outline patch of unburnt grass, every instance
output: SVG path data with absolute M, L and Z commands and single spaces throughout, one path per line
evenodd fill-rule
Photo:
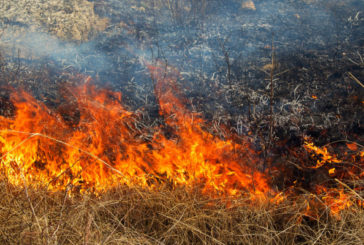
M 268 201 L 262 201 L 252 204 L 244 197 L 232 199 L 216 199 L 201 194 L 200 189 L 190 190 L 181 187 L 173 189 L 169 187 L 162 187 L 157 190 L 148 190 L 135 187 L 129 187 L 121 186 L 96 196 L 92 194 L 71 194 L 71 187 L 64 192 L 50 193 L 44 188 L 33 188 L 29 186 L 22 188 L 12 186 L 3 178 L 0 183 L 0 193 L 2 197 L 0 201 L 0 242 L 4 244 L 314 244 L 329 244 L 333 243 L 360 244 L 364 241 L 362 230 L 364 226 L 364 210 L 354 206 L 334 217 L 327 210 L 323 210 L 314 217 L 306 213 L 308 194 L 303 194 L 294 200 L 286 200 L 279 204 L 272 204 Z

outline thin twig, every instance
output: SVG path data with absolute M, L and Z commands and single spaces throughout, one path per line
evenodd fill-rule
M 363 82 L 362 84 L 351 72 L 348 72 L 349 77 L 357 83 L 363 88 L 364 88 Z
M 216 243 L 218 244 L 222 244 L 223 245 L 224 243 L 209 235 L 203 232 L 199 229 L 195 227 L 185 223 L 179 220 L 178 220 L 175 218 L 165 215 L 161 213 L 160 214 L 160 215 L 167 218 L 172 220 L 173 221 L 186 227 L 203 235 L 210 238 L 212 240 Z
M 40 234 L 42 233 L 42 229 L 39 222 L 38 217 L 36 216 L 34 207 L 31 201 L 29 196 L 28 189 L 26 182 L 25 177 L 22 170 L 20 170 L 22 180 L 23 180 L 24 187 L 25 193 L 31 209 L 33 215 L 36 221 L 36 223 L 38 227 Z
M 364 201 L 364 198 L 362 197 L 356 192 L 346 184 L 339 180 L 340 179 L 335 178 L 336 183 L 337 182 L 346 188 L 356 196 L 362 201 Z
M 91 212 L 90 212 L 88 216 L 87 223 L 85 229 L 84 243 L 82 244 L 87 245 L 91 244 L 89 242 L 90 233 L 91 225 L 93 220 L 93 216 Z
M 64 199 L 62 205 L 60 212 L 59 219 L 59 221 L 57 227 L 53 233 L 52 235 L 52 239 L 54 239 L 56 237 L 56 233 L 57 233 L 61 224 L 63 213 L 67 197 L 68 189 L 69 191 L 69 186 L 68 186 L 65 191 Z

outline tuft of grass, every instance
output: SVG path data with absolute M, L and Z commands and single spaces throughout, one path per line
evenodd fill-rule
M 230 200 L 213 199 L 201 194 L 197 187 L 194 191 L 183 188 L 171 189 L 166 186 L 154 191 L 133 187 L 122 186 L 97 196 L 91 194 L 75 195 L 70 195 L 69 190 L 63 192 L 51 193 L 44 189 L 36 189 L 29 187 L 25 190 L 11 185 L 4 178 L 0 183 L 0 244 L 7 244 L 341 244 L 363 244 L 364 210 L 356 206 L 344 211 L 337 217 L 330 216 L 328 211 L 323 210 L 316 218 L 306 216 L 304 211 L 307 207 L 307 197 L 304 193 L 294 201 L 286 200 L 278 205 L 270 204 L 267 200 L 252 204 L 242 197 Z

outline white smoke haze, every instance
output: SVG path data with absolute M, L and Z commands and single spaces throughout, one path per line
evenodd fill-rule
M 101 32 L 91 41 L 85 40 L 81 43 L 71 39 L 67 41 L 60 39 L 56 32 L 47 32 L 45 27 L 42 32 L 37 28 L 32 27 L 32 23 L 21 23 L 22 18 L 14 11 L 13 22 L 6 18 L 2 19 L 3 33 L 0 38 L 0 43 L 6 54 L 26 56 L 34 58 L 48 57 L 63 65 L 74 65 L 75 67 L 95 70 L 110 69 L 116 61 L 128 56 L 163 58 L 171 62 L 175 62 L 183 67 L 186 59 L 193 64 L 189 69 L 197 65 L 213 70 L 215 65 L 213 59 L 224 61 L 224 50 L 229 53 L 231 61 L 243 57 L 256 56 L 260 49 L 274 41 L 278 52 L 294 53 L 299 49 L 318 49 L 344 41 L 339 39 L 349 30 L 335 14 L 329 6 L 341 1 L 329 1 L 325 4 L 321 1 L 289 1 L 285 0 L 265 1 L 255 1 L 256 11 L 242 9 L 238 1 L 226 1 L 226 4 L 215 4 L 219 8 L 203 10 L 197 10 L 192 16 L 191 3 L 187 1 L 178 3 L 181 9 L 163 9 L 153 10 L 143 7 L 143 1 L 130 3 L 126 1 L 105 1 L 105 6 L 110 8 L 110 14 L 106 10 L 103 17 L 109 18 L 110 24 L 105 32 Z M 58 11 L 55 7 L 53 15 L 64 12 L 71 6 L 59 4 Z M 19 25 L 28 25 L 20 29 L 20 35 L 18 29 Z M 80 14 L 85 13 L 74 10 L 73 14 Z M 57 6 L 57 1 L 53 1 L 50 5 Z M 357 13 L 354 8 L 352 13 L 353 17 Z M 182 11 L 179 17 L 175 11 Z M 144 11 L 144 16 L 137 12 Z M 19 10 L 18 14 L 25 12 Z M 12 7 L 18 6 L 14 3 Z

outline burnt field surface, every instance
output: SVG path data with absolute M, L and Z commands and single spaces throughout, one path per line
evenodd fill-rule
M 254 1 L 251 6 L 243 1 L 170 1 L 153 1 L 149 3 L 141 1 L 98 1 L 91 4 L 79 2 L 72 10 L 72 0 L 60 5 L 55 1 L 30 8 L 33 1 L 16 1 L 4 5 L 3 10 L 1 42 L 5 61 L 35 71 L 37 65 L 40 70 L 47 70 L 56 77 L 51 84 L 25 81 L 21 77 L 22 68 L 17 70 L 22 86 L 28 86 L 31 92 L 48 99 L 50 104 L 52 99 L 47 93 L 56 93 L 52 86 L 54 80 L 61 80 L 59 74 L 76 72 L 93 76 L 101 86 L 106 84 L 114 90 L 123 92 L 123 101 L 134 110 L 142 108 L 154 113 L 158 110 L 153 93 L 153 82 L 144 62 L 152 63 L 159 59 L 180 70 L 179 83 L 196 110 L 209 120 L 221 120 L 236 128 L 239 134 L 248 132 L 252 128 L 259 131 L 265 125 L 270 103 L 270 80 L 273 76 L 274 95 L 272 101 L 276 127 L 283 138 L 309 130 L 316 134 L 323 129 L 330 129 L 333 139 L 347 137 L 346 132 L 353 131 L 354 135 L 362 133 L 362 87 L 355 80 L 363 81 L 363 4 L 359 1 Z M 7 79 L 3 76 L 2 83 L 7 84 Z M 28 8 L 27 14 L 22 13 Z
M 361 228 L 364 223 L 364 128 L 364 3 L 360 0 L 209 0 L 133 0 L 129 1 L 111 0 L 92 1 L 80 0 L 16 0 L 0 2 L 0 192 L 3 196 L 0 212 L 0 241 L 13 244 L 23 241 L 27 244 L 334 244 L 359 244 L 364 242 Z

